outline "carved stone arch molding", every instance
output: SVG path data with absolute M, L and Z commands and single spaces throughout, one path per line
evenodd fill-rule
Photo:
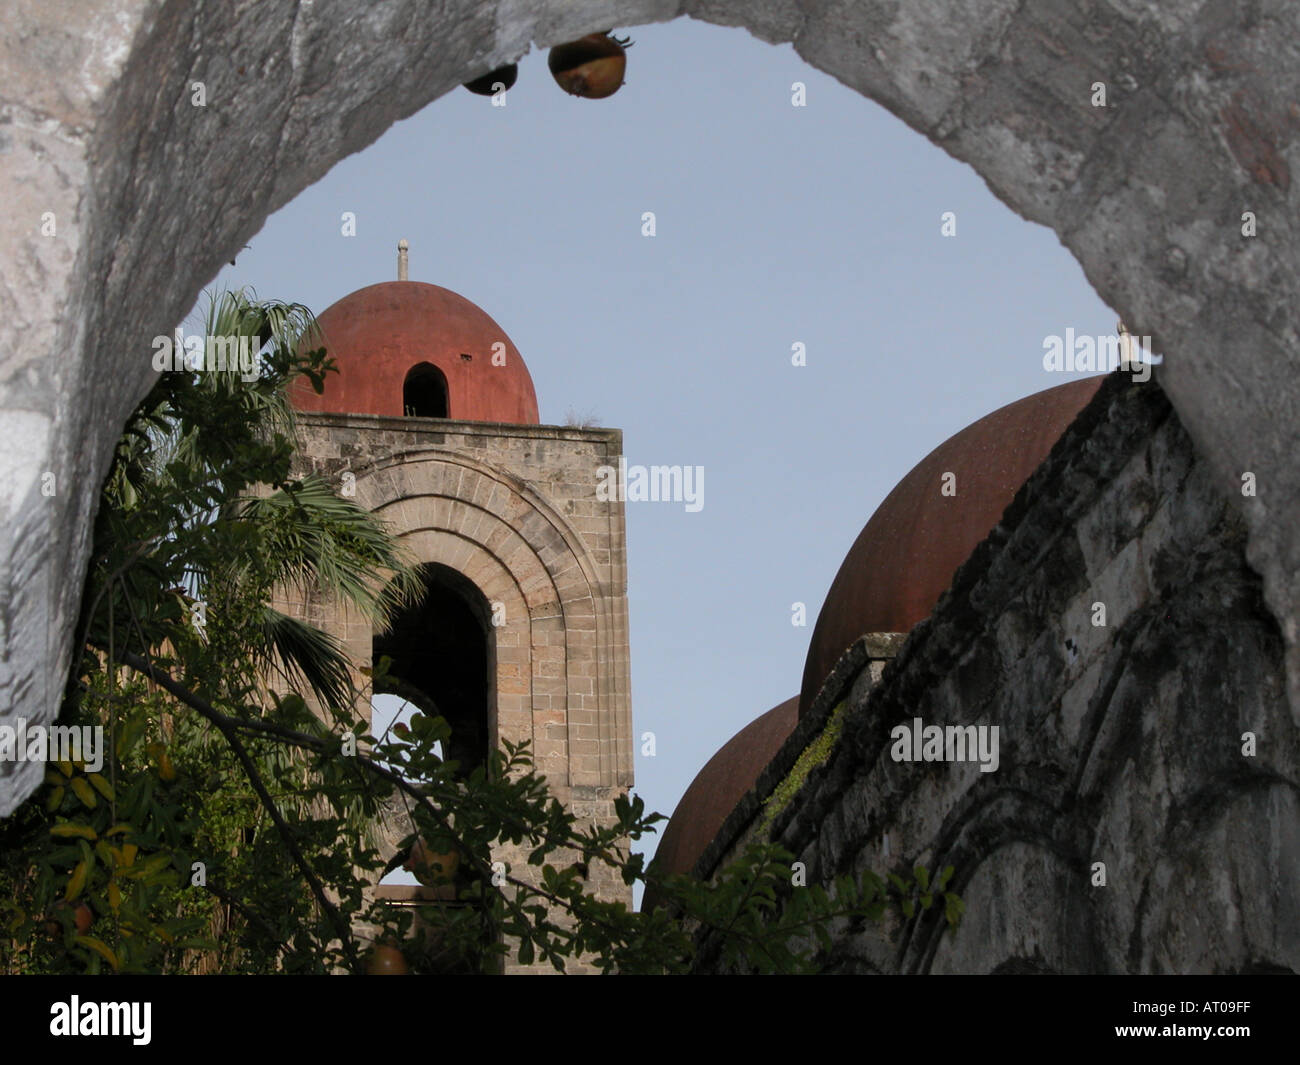
M 199 4 L 184 0 L 47 0 L 9 6 L 4 37 L 0 195 L 13 221 L 0 238 L 0 714 L 48 721 L 67 666 L 98 489 L 125 417 L 151 384 L 151 338 L 174 329 L 209 280 L 278 208 L 342 159 L 445 92 L 519 55 L 594 31 L 690 16 L 747 30 L 768 43 L 792 42 L 800 57 L 886 108 L 983 176 L 995 194 L 1023 216 L 1054 228 L 1101 296 L 1166 358 L 1158 377 L 1222 486 L 1244 509 L 1251 533 L 1249 552 L 1287 642 L 1291 714 L 1300 719 L 1300 383 L 1295 293 L 1300 276 L 1300 217 L 1290 171 L 1300 163 L 1299 6 L 1287 0 L 1101 0 L 1087 4 L 985 0 L 879 3 L 838 0 L 477 0 Z M 38 766 L 0 765 L 0 814 L 8 813 L 41 779 Z M 1255 474 L 1256 496 L 1241 496 L 1245 473 Z M 41 494 L 45 472 L 56 477 L 55 495 Z M 755 87 L 783 100 L 788 86 Z
M 588 549 L 566 520 L 535 491 L 517 478 L 466 456 L 436 449 L 404 452 L 357 471 L 356 500 L 385 521 L 421 562 L 436 562 L 456 570 L 476 586 L 491 605 L 500 604 L 503 623 L 494 628 L 497 734 L 516 743 L 530 740 L 537 768 L 554 782 L 572 786 L 612 787 L 625 783 L 629 767 L 616 754 L 629 744 L 631 724 L 624 700 L 615 699 L 616 679 L 606 664 L 614 660 L 615 623 Z M 357 645 L 352 652 L 368 659 L 371 649 Z M 594 633 L 594 641 L 579 634 Z

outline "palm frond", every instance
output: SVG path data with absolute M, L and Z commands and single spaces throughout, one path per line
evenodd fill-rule
M 348 659 L 336 639 L 304 621 L 267 606 L 262 611 L 261 639 L 258 653 L 264 664 L 279 671 L 291 685 L 305 684 L 322 704 L 339 713 L 353 708 L 353 689 Z
M 239 519 L 256 524 L 264 530 L 263 545 L 277 583 L 306 594 L 321 591 L 338 596 L 356 608 L 367 620 L 385 627 L 402 606 L 415 601 L 422 590 L 413 557 L 390 533 L 383 521 L 355 503 L 336 495 L 329 481 L 311 475 L 289 489 L 239 501 Z

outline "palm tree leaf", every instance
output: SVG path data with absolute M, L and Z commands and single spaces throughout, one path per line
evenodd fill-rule
M 413 560 L 380 519 L 352 501 L 339 497 L 326 480 L 312 475 L 291 488 L 238 501 L 238 518 L 264 529 L 264 548 L 276 582 L 304 593 L 322 591 L 339 596 L 360 611 L 365 618 L 384 626 L 401 606 L 414 600 L 421 588 Z
M 352 709 L 354 700 L 349 662 L 338 642 L 329 634 L 303 621 L 266 606 L 262 613 L 263 619 L 259 654 L 264 663 L 275 668 L 292 684 L 304 683 L 323 705 L 340 712 Z

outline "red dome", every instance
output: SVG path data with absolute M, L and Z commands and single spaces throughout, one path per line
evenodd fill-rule
M 799 714 L 806 713 L 834 664 L 859 636 L 869 632 L 906 632 L 928 616 L 960 566 L 993 529 L 1021 486 L 1045 459 L 1054 444 L 1096 392 L 1105 377 L 1097 376 L 1059 385 L 1000 408 L 948 439 L 917 464 L 890 493 L 857 537 L 832 584 L 816 623 L 805 665 Z M 942 495 L 943 474 L 955 473 L 955 495 Z
M 445 416 L 453 419 L 537 424 L 539 420 L 535 390 L 525 363 L 505 331 L 479 307 L 450 290 L 422 282 L 392 281 L 361 288 L 333 304 L 319 316 L 324 346 L 337 365 L 339 373 L 326 376 L 324 393 L 318 395 L 302 380 L 293 389 L 293 402 L 299 410 L 392 416 L 403 416 L 408 376 L 426 375 L 438 381 L 437 390 L 445 393 Z
M 760 775 L 776 755 L 797 724 L 798 697 L 792 697 L 754 720 L 727 741 L 699 772 L 686 791 L 664 829 L 654 860 L 657 870 L 666 874 L 689 874 L 736 805 L 755 785 Z M 653 893 L 648 891 L 642 907 L 649 910 L 655 903 Z

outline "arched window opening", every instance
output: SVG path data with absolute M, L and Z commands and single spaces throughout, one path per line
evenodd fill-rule
M 448 394 L 446 378 L 439 368 L 425 361 L 408 371 L 403 388 L 403 411 L 406 416 L 440 418 L 449 418 Z
M 398 613 L 389 631 L 372 637 L 372 662 L 390 659 L 386 671 L 376 670 L 372 699 L 372 730 L 376 736 L 386 735 L 393 724 L 416 712 L 443 717 L 451 729 L 438 754 L 457 763 L 457 775 L 466 776 L 483 764 L 496 741 L 495 652 L 490 606 L 476 586 L 457 571 L 435 563 L 421 566 L 422 594 Z M 407 804 L 395 795 L 384 811 L 384 837 L 392 855 L 374 897 L 388 906 L 414 908 L 410 937 L 400 945 L 400 971 L 434 974 L 468 974 L 485 971 L 483 949 L 442 938 L 437 929 L 423 924 L 418 907 L 434 902 L 442 909 L 481 906 L 466 896 L 478 872 L 433 835 L 397 850 L 397 843 L 416 830 Z
M 466 774 L 484 763 L 495 736 L 492 690 L 493 655 L 489 606 L 477 588 L 455 570 L 434 563 L 423 566 L 424 593 L 419 601 L 402 609 L 388 633 L 376 633 L 371 644 L 374 663 L 385 657 L 392 659 L 386 674 L 375 679 L 375 695 L 389 693 L 400 697 L 424 713 L 443 717 L 452 729 L 443 756 L 458 763 L 460 772 Z

